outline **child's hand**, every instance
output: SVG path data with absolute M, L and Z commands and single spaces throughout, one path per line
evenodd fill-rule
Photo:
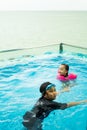
M 65 92 L 69 92 L 71 90 L 69 89 L 71 88 L 68 87 L 64 88 L 58 92 L 55 93 L 59 94 Z
M 83 100 L 80 102 L 84 103 L 87 103 L 87 100 Z
M 69 92 L 70 91 L 70 87 L 65 87 L 65 88 L 60 91 L 62 92 Z

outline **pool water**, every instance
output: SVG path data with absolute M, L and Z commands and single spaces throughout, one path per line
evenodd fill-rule
M 61 63 L 65 63 L 69 64 L 70 68 L 70 72 L 75 72 L 78 76 L 77 80 L 77 84 L 73 87 L 71 88 L 70 92 L 67 92 L 62 94 L 57 97 L 56 101 L 63 102 L 67 102 L 76 101 L 80 100 L 87 99 L 87 58 L 85 55 L 79 54 L 69 54 L 65 53 L 63 54 L 51 53 L 47 53 L 41 56 L 23 57 L 19 57 L 15 59 L 11 60 L 7 60 L 3 65 L 1 62 L 0 69 L 0 130 L 25 130 L 21 122 L 22 122 L 22 117 L 27 110 L 31 110 L 31 109 L 39 97 L 41 96 L 39 92 L 39 86 L 44 82 L 48 81 L 53 83 L 56 84 L 57 88 L 56 87 L 57 90 L 61 89 L 61 85 L 62 85 L 56 78 L 58 68 Z M 46 118 L 45 119 L 43 123 L 43 130 L 87 130 L 87 104 L 83 105 L 81 105 L 66 109 L 67 110 L 58 110 L 54 111 Z

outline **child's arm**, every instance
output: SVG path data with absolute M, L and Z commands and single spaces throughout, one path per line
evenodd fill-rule
M 58 92 L 56 93 L 58 94 L 66 92 L 69 92 L 71 90 L 69 89 L 71 88 L 68 87 L 64 88 Z
M 75 106 L 81 104 L 87 103 L 87 100 L 80 100 L 82 101 L 74 102 L 67 103 L 67 107 L 70 107 Z

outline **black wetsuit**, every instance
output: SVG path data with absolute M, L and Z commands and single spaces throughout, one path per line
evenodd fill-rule
M 24 122 L 23 120 L 23 125 L 29 130 L 42 130 L 42 126 L 41 123 L 43 120 L 43 119 L 47 117 L 51 111 L 58 109 L 62 109 L 62 110 L 66 108 L 67 108 L 67 104 L 65 103 L 59 103 L 54 101 L 48 100 L 44 98 L 40 98 L 35 105 L 31 111 L 26 112 L 24 116 L 23 115 Z

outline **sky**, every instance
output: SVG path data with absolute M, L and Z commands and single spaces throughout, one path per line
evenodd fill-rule
M 0 11 L 7 10 L 85 10 L 86 12 L 87 8 L 87 0 L 0 0 Z

